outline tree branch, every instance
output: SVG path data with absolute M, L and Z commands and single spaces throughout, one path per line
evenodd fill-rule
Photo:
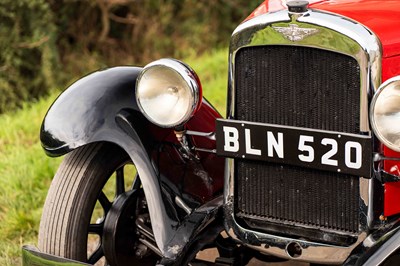
M 129 24 L 134 25 L 138 23 L 139 19 L 138 19 L 134 17 L 130 14 L 129 13 L 128 17 L 121 17 L 116 15 L 112 13 L 109 14 L 110 19 L 111 19 L 116 22 L 124 24 Z
M 97 2 L 101 11 L 102 30 L 100 35 L 99 40 L 100 42 L 104 42 L 108 35 L 110 30 L 109 14 L 109 10 L 111 6 L 109 2 L 106 0 L 97 0 Z
M 24 42 L 26 43 L 21 43 L 16 46 L 19 48 L 23 48 L 32 49 L 36 48 L 40 46 L 49 40 L 49 38 L 50 37 L 46 36 L 41 39 L 37 41 L 30 43 Z

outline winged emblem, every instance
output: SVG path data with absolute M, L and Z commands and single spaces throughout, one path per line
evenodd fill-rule
M 274 29 L 278 32 L 280 33 L 286 38 L 291 41 L 299 41 L 303 39 L 307 36 L 313 35 L 314 34 L 318 32 L 318 30 L 313 28 L 300 28 L 298 25 L 294 24 L 289 24 L 289 26 L 287 27 L 271 27 Z

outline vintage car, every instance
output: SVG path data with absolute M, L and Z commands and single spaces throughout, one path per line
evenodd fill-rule
M 56 174 L 47 196 L 40 227 L 38 248 L 24 247 L 24 265 L 84 265 L 97 263 L 107 265 L 208 265 L 196 255 L 203 249 L 216 248 L 219 254 L 214 260 L 216 265 L 244 265 L 254 257 L 264 262 L 292 260 L 320 264 L 368 265 L 400 265 L 400 1 L 350 0 L 292 1 L 266 0 L 233 32 L 230 43 L 226 118 L 222 117 L 202 95 L 200 79 L 187 64 L 173 59 L 162 59 L 152 62 L 144 67 L 117 67 L 93 73 L 79 80 L 62 93 L 49 110 L 43 122 L 40 137 L 44 149 L 49 156 L 67 155 Z M 102 188 L 113 181 L 111 197 Z M 95 236 L 97 242 L 94 246 L 90 236 Z

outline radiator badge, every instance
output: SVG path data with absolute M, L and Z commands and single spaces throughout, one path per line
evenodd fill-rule
M 302 40 L 306 37 L 314 34 L 318 32 L 318 30 L 317 29 L 309 28 L 301 28 L 297 26 L 299 25 L 293 24 L 289 24 L 289 26 L 287 27 L 271 27 L 274 29 L 278 32 L 282 34 L 285 38 L 291 41 L 298 41 Z

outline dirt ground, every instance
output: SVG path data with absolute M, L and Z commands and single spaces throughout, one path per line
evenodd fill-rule
M 283 262 L 269 262 L 267 263 L 253 258 L 247 266 L 309 266 L 309 263 L 291 261 Z M 214 249 L 209 249 L 199 252 L 196 258 L 207 261 L 211 262 L 215 262 L 215 258 L 219 256 L 218 252 L 216 248 L 212 248 Z

